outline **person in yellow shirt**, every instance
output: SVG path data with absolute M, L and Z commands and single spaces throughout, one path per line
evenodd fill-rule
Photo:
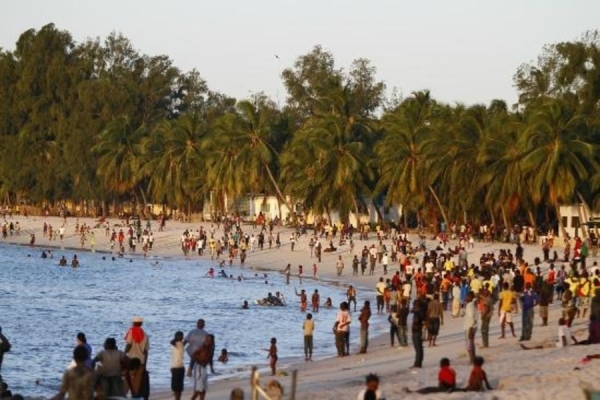
M 501 334 L 500 339 L 505 339 L 505 324 L 508 323 L 512 333 L 513 337 L 517 337 L 514 330 L 514 325 L 512 320 L 513 304 L 516 303 L 516 296 L 515 292 L 510 290 L 508 282 L 504 282 L 502 291 L 499 296 L 500 302 L 498 309 L 498 314 L 500 318 L 501 330 Z
M 305 361 L 312 361 L 313 344 L 313 340 L 314 322 L 312 319 L 312 314 L 308 313 L 305 320 L 303 324 L 304 340 L 304 345 Z
M 589 306 L 591 294 L 592 293 L 591 286 L 592 284 L 588 277 L 587 271 L 584 271 L 579 279 L 578 296 L 580 299 L 580 306 L 577 312 L 577 317 L 579 317 L 579 310 L 582 309 L 583 311 L 582 317 L 585 318 Z

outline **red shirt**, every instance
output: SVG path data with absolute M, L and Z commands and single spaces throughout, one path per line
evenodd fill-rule
M 454 369 L 449 366 L 442 366 L 444 367 L 440 367 L 440 368 L 438 376 L 438 380 L 440 384 L 440 386 L 449 387 L 454 387 L 456 384 L 456 374 L 454 370 Z

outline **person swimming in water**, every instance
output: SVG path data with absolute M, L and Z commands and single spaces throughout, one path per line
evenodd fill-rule
M 67 266 L 67 260 L 64 255 L 63 255 L 59 261 L 58 265 L 61 266 Z
M 244 301 L 241 308 L 244 309 L 249 309 L 249 305 L 247 300 L 244 300 Z

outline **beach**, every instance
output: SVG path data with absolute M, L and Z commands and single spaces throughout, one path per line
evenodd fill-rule
M 470 370 L 465 345 L 463 318 L 452 318 L 447 311 L 436 347 L 429 348 L 426 344 L 423 369 L 409 370 L 415 357 L 410 338 L 408 349 L 391 348 L 387 333 L 371 339 L 368 354 L 358 354 L 358 348 L 351 348 L 351 356 L 342 358 L 335 357 L 309 362 L 300 362 L 279 367 L 289 376 L 277 376 L 288 394 L 293 369 L 298 371 L 296 399 L 353 399 L 364 386 L 364 378 L 369 373 L 377 373 L 381 379 L 381 387 L 388 400 L 402 398 L 497 399 L 544 399 L 551 398 L 584 399 L 582 387 L 600 388 L 595 379 L 600 371 L 600 361 L 581 362 L 585 355 L 598 353 L 599 345 L 581 346 L 525 351 L 520 348 L 517 338 L 498 339 L 500 330 L 497 317 L 492 318 L 490 329 L 490 348 L 476 350 L 486 361 L 484 367 L 495 391 L 483 393 L 455 393 L 423 396 L 403 393 L 404 386 L 414 390 L 424 386 L 435 386 L 440 357 L 448 357 L 456 371 L 458 386 L 464 387 Z M 276 227 L 275 233 L 280 232 L 282 247 L 278 249 L 249 251 L 245 266 L 257 270 L 282 271 L 286 264 L 292 264 L 292 285 L 297 279 L 297 265 L 303 265 L 305 278 L 312 276 L 312 264 L 318 264 L 318 279 L 342 286 L 353 284 L 361 291 L 371 291 L 374 305 L 376 283 L 383 274 L 379 264 L 374 275 L 352 277 L 351 259 L 353 255 L 348 245 L 338 247 L 337 251 L 323 254 L 322 262 L 311 256 L 307 236 L 302 236 L 292 252 L 289 240 L 292 229 Z M 29 217 L 15 216 L 13 221 L 20 221 L 21 236 L 8 236 L 7 242 L 28 246 L 32 232 L 36 235 L 35 247 L 41 249 L 57 246 L 75 251 L 90 251 L 89 242 L 82 247 L 78 237 L 73 233 L 77 218 L 69 217 L 65 240 L 49 242 L 42 234 L 42 227 L 45 221 L 56 229 L 62 225 L 62 219 L 57 217 Z M 152 224 L 155 240 L 150 256 L 161 258 L 184 257 L 179 243 L 182 232 L 187 229 L 211 228 L 211 223 L 186 223 L 167 220 L 164 232 L 158 232 L 158 223 Z M 250 399 L 250 374 L 234 378 L 218 379 L 209 378 L 208 399 L 227 399 L 232 388 L 241 387 Z M 550 307 L 549 325 L 543 328 L 536 309 L 532 345 L 556 341 L 560 305 L 556 301 Z M 506 249 L 514 250 L 515 245 L 503 243 L 476 243 L 474 248 L 468 250 L 469 263 L 478 264 L 481 254 Z M 574 320 L 572 331 L 579 340 L 587 338 L 587 317 Z M 532 262 L 534 257 L 542 257 L 541 247 L 537 245 L 523 245 L 525 260 Z M 110 251 L 110 246 L 100 227 L 96 236 L 95 251 Z M 355 254 L 364 246 L 376 243 L 373 233 L 368 241 L 361 241 L 355 236 Z M 170 392 L 153 390 L 152 399 L 172 399 Z M 335 263 L 340 254 L 346 266 L 341 276 L 337 276 Z M 290 335 L 297 335 L 299 343 L 303 340 L 301 326 L 290 326 Z M 353 313 L 352 335 L 358 335 L 357 313 Z M 94 227 L 97 223 L 92 218 L 81 218 L 77 221 Z M 249 225 L 243 225 L 244 231 L 257 234 L 260 230 Z M 266 384 L 272 378 L 261 370 L 261 384 Z M 515 317 L 515 332 L 521 332 L 520 314 Z M 111 227 L 122 224 L 122 220 L 107 218 Z M 397 269 L 398 263 L 390 263 L 387 278 Z M 379 315 L 373 314 L 372 321 L 387 319 L 387 314 Z M 293 301 L 287 312 L 301 312 Z M 185 397 L 189 397 L 191 382 L 187 379 Z M 435 241 L 428 241 L 428 248 L 435 247 Z M 475 343 L 481 344 L 479 332 Z M 189 259 L 197 259 L 198 255 L 190 255 Z M 416 243 L 416 235 L 411 235 L 412 240 Z M 173 329 L 191 329 L 192 326 Z M 590 256 L 589 264 L 596 260 Z M 332 334 L 330 346 L 334 347 Z M 450 241 L 453 248 L 457 241 Z

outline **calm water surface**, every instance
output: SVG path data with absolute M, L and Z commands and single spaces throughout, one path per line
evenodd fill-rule
M 13 344 L 11 352 L 5 355 L 1 374 L 13 391 L 27 395 L 48 396 L 55 392 L 47 387 L 58 386 L 64 369 L 70 362 L 77 332 L 84 331 L 95 353 L 101 349 L 106 337 L 115 337 L 120 349 L 124 349 L 123 338 L 133 316 L 140 315 L 145 319 L 144 328 L 149 335 L 151 348 L 148 363 L 153 391 L 170 389 L 170 340 L 177 329 L 186 332 L 194 327 L 197 318 L 205 318 L 207 331 L 216 335 L 216 358 L 222 347 L 226 347 L 230 354 L 229 364 L 215 364 L 218 375 L 210 378 L 215 379 L 247 371 L 251 365 L 265 366 L 270 337 L 277 337 L 280 360 L 283 364 L 303 356 L 302 322 L 306 316 L 299 309 L 293 285 L 285 285 L 282 274 L 269 273 L 267 285 L 263 279 L 235 280 L 206 277 L 206 272 L 213 263 L 196 259 L 132 259 L 103 260 L 101 253 L 77 253 L 81 263 L 80 269 L 57 266 L 58 258 L 64 254 L 69 261 L 74 251 L 55 250 L 53 259 L 40 259 L 41 249 L 15 246 L 0 245 L 0 327 Z M 315 355 L 328 356 L 335 352 L 331 330 L 337 310 L 331 308 L 315 315 Z M 283 291 L 290 305 L 284 308 L 251 306 L 250 310 L 240 310 L 242 302 L 265 297 L 268 292 Z M 344 299 L 344 288 L 308 280 L 301 287 L 311 293 L 318 288 L 322 298 L 331 297 L 336 305 Z M 226 270 L 230 274 L 254 277 L 255 271 L 233 267 Z M 372 331 L 380 331 L 389 328 L 384 318 L 373 318 Z M 358 332 L 356 323 L 351 338 L 356 343 Z M 35 386 L 37 378 L 45 386 Z

